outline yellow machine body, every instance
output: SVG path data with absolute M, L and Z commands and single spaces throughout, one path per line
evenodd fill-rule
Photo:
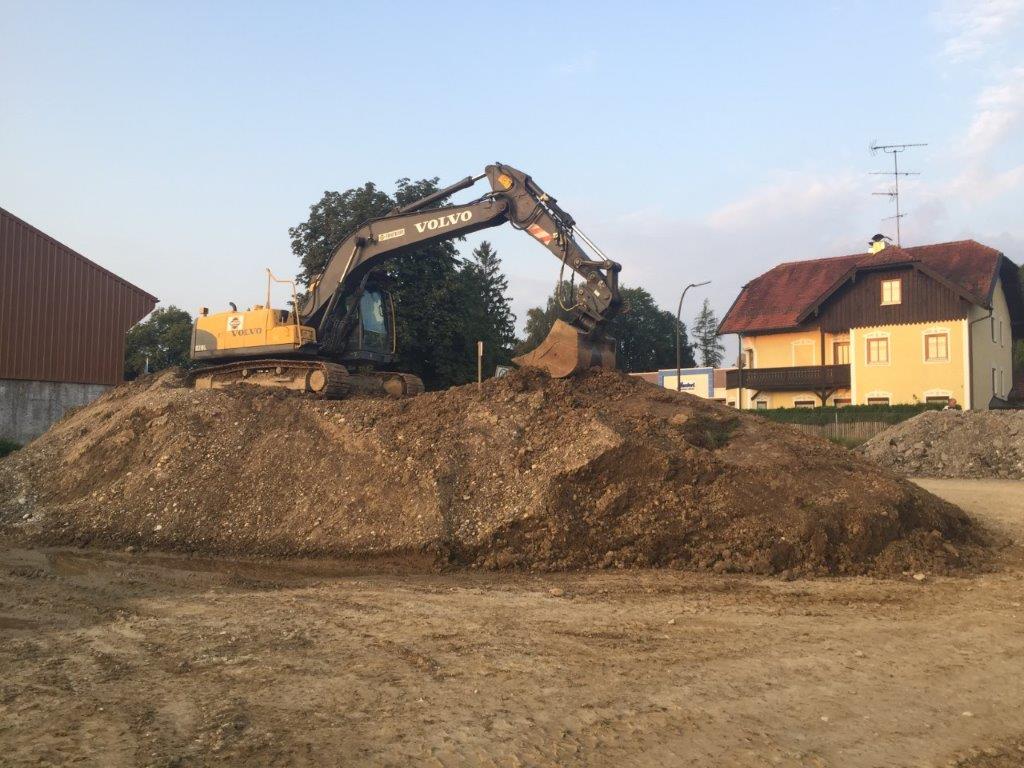
M 302 347 L 316 342 L 315 329 L 298 324 L 288 311 L 258 305 L 244 311 L 234 311 L 200 315 L 196 320 L 193 333 L 192 354 L 193 359 L 236 357 L 259 355 L 277 355 L 294 353 Z

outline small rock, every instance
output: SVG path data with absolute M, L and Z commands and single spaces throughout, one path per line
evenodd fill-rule
M 554 597 L 562 597 L 565 593 L 563 589 L 557 588 L 552 588 L 548 590 L 548 594 Z
M 827 716 L 821 716 L 821 721 L 825 722 L 829 722 L 829 717 Z
M 153 528 L 154 532 L 156 532 L 161 531 L 163 526 L 160 523 Z
M 858 649 L 854 652 L 854 656 L 858 658 L 864 658 L 866 655 L 863 651 Z
M 963 711 L 962 714 L 963 717 L 973 717 L 973 713 L 970 711 Z
M 668 620 L 667 624 L 670 625 L 674 625 L 676 624 L 676 620 L 674 618 L 669 620 Z
M 921 573 L 915 573 L 913 576 L 914 580 L 918 581 L 919 582 L 924 581 L 926 577 L 925 574 Z

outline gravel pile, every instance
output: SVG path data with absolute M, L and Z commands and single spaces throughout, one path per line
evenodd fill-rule
M 230 391 L 194 391 L 174 371 L 122 386 L 63 419 L 41 438 L 0 463 L 0 532 L 41 544 L 115 546 L 250 555 L 404 556 L 442 568 L 541 569 L 655 566 L 793 575 L 962 570 L 985 560 L 982 538 L 964 512 L 867 461 L 818 437 L 685 394 L 674 393 L 617 373 L 593 372 L 572 380 L 552 380 L 537 371 L 522 370 L 500 379 L 403 400 L 358 398 L 333 403 L 247 388 Z
M 1024 411 L 951 411 L 928 411 L 884 431 L 861 446 L 863 454 L 883 466 L 903 474 L 931 477 L 966 478 L 997 478 L 1024 479 Z

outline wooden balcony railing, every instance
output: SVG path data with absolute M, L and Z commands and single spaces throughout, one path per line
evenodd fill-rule
M 750 368 L 726 371 L 727 388 L 737 388 L 741 384 L 746 389 L 761 391 L 808 391 L 831 390 L 850 387 L 850 365 L 803 366 L 771 368 Z

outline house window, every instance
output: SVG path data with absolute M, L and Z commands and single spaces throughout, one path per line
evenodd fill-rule
M 768 408 L 768 402 L 764 400 L 757 400 L 755 404 L 756 409 L 760 410 L 764 410 Z
M 734 408 L 736 404 L 734 400 L 731 400 L 727 402 L 728 407 L 732 407 Z
M 925 360 L 928 362 L 949 361 L 948 342 L 948 334 L 944 333 L 936 333 L 934 334 L 925 334 L 924 338 L 925 344 Z
M 833 342 L 833 364 L 840 365 L 847 365 L 850 363 L 849 354 L 849 341 Z
M 926 396 L 925 401 L 928 404 L 938 404 L 947 405 L 949 401 L 949 396 Z
M 890 399 L 887 397 L 867 397 L 867 405 L 875 405 L 888 406 L 890 403 Z
M 997 332 L 996 319 L 993 315 L 990 318 L 991 337 L 993 343 L 997 343 Z
M 999 377 L 998 372 L 996 368 L 992 368 L 992 394 L 996 397 L 999 393 Z
M 746 368 L 753 368 L 753 350 L 749 348 L 743 350 L 741 357 L 741 367 Z
M 885 337 L 869 338 L 866 340 L 867 344 L 867 364 L 887 364 L 889 361 L 889 340 L 886 336 Z
M 794 400 L 794 407 L 799 408 L 804 408 L 813 409 L 815 406 L 815 402 L 812 400 Z
M 839 408 L 851 405 L 852 401 L 850 398 L 836 398 L 832 401 L 835 407 Z
M 881 305 L 896 305 L 901 304 L 901 291 L 902 281 L 900 278 L 881 280 Z

